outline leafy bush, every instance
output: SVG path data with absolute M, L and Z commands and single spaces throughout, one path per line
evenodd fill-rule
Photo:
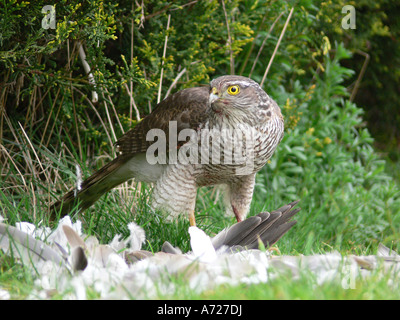
M 320 9 L 317 15 L 316 28 L 322 31 L 331 39 L 342 41 L 347 49 L 354 53 L 353 57 L 343 64 L 357 72 L 344 83 L 352 90 L 365 62 L 365 56 L 369 55 L 369 61 L 363 78 L 354 100 L 359 106 L 365 110 L 364 118 L 368 123 L 368 127 L 377 141 L 376 145 L 381 149 L 391 152 L 393 160 L 399 160 L 400 134 L 399 127 L 400 117 L 397 107 L 399 103 L 399 89 L 400 73 L 392 68 L 400 64 L 400 45 L 398 40 L 400 33 L 400 25 L 397 18 L 400 11 L 400 5 L 398 1 L 391 0 L 373 1 L 321 1 L 317 2 Z M 341 20 L 343 16 L 341 9 L 345 5 L 354 5 L 356 12 L 356 29 L 344 30 L 341 26 Z
M 373 139 L 363 124 L 362 110 L 346 99 L 348 95 L 342 82 L 353 72 L 341 66 L 340 61 L 351 56 L 343 46 L 338 45 L 333 60 L 326 54 L 324 75 L 316 75 L 315 87 L 306 88 L 296 81 L 294 92 L 288 93 L 282 88 L 274 95 L 279 97 L 284 112 L 295 110 L 301 116 L 295 127 L 287 133 L 270 165 L 263 169 L 264 175 L 259 175 L 259 190 L 255 202 L 262 203 L 262 199 L 268 198 L 277 204 L 301 198 L 303 210 L 296 237 L 299 243 L 305 243 L 308 236 L 319 239 L 313 247 L 316 251 L 321 242 L 349 249 L 355 246 L 367 246 L 381 241 L 390 243 L 398 237 L 400 198 L 398 187 L 384 171 L 385 163 L 376 153 L 372 147 Z

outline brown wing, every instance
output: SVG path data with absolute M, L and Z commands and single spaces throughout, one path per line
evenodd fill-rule
M 132 129 L 125 133 L 116 143 L 119 152 L 125 155 L 132 155 L 137 153 L 146 152 L 147 149 L 154 141 L 146 141 L 146 136 L 149 130 L 154 129 L 160 129 L 164 131 L 168 143 L 169 131 L 169 125 L 170 121 L 176 121 L 178 134 L 182 129 L 190 128 L 196 130 L 206 120 L 209 107 L 209 86 L 204 87 L 199 87 L 184 89 L 170 96 L 158 104 L 152 113 L 147 116 Z
M 75 190 L 71 190 L 60 200 L 55 203 L 50 207 L 54 218 L 56 213 L 61 213 L 61 216 L 68 214 L 76 204 L 75 200 L 79 199 L 80 202 L 79 207 L 83 210 L 91 206 L 102 194 L 130 178 L 118 176 L 112 174 L 124 163 L 130 160 L 133 155 L 139 153 L 146 151 L 153 141 L 146 141 L 147 132 L 151 129 L 159 128 L 165 132 L 168 142 L 169 121 L 177 121 L 177 132 L 183 129 L 188 128 L 196 129 L 206 120 L 208 111 L 209 87 L 197 87 L 183 90 L 178 92 L 159 103 L 151 114 L 146 117 L 134 128 L 127 132 L 118 140 L 116 144 L 122 154 L 99 170 L 83 182 L 81 186 L 81 190 L 75 196 Z

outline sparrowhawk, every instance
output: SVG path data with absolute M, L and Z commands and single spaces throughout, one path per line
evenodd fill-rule
M 255 175 L 266 163 L 272 155 L 283 136 L 284 122 L 279 106 L 255 81 L 242 76 L 226 75 L 212 80 L 209 86 L 184 89 L 168 97 L 159 103 L 153 111 L 132 129 L 124 134 L 116 143 L 119 155 L 83 182 L 79 190 L 72 190 L 52 206 L 53 213 L 58 211 L 63 215 L 68 214 L 78 199 L 81 210 L 88 208 L 104 193 L 124 182 L 133 178 L 139 181 L 154 183 L 153 193 L 151 203 L 153 208 L 165 211 L 174 216 L 181 214 L 189 214 L 191 224 L 194 225 L 194 214 L 197 190 L 201 186 L 224 185 L 227 210 L 234 213 L 238 222 L 245 218 L 251 203 L 255 182 Z

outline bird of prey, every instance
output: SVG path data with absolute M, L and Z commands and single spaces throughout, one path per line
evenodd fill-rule
M 165 211 L 173 216 L 184 214 L 189 215 L 190 224 L 195 225 L 194 213 L 197 189 L 204 186 L 225 185 L 225 201 L 227 205 L 227 211 L 234 214 L 238 222 L 244 220 L 249 209 L 255 184 L 255 175 L 267 162 L 272 155 L 283 136 L 284 122 L 279 106 L 256 82 L 246 77 L 231 75 L 225 75 L 212 80 L 209 86 L 189 88 L 179 91 L 160 102 L 153 111 L 132 129 L 124 134 L 116 143 L 119 155 L 83 182 L 78 190 L 72 190 L 52 206 L 53 214 L 67 215 L 78 202 L 81 211 L 88 208 L 103 194 L 122 183 L 133 178 L 139 181 L 154 183 L 151 205 L 154 209 Z

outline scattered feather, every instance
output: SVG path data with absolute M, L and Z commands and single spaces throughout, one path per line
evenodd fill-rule
M 173 247 L 168 241 L 165 241 L 162 246 L 162 247 L 161 251 L 166 253 L 177 254 L 182 254 L 182 251 L 178 248 Z
M 84 271 L 88 264 L 88 261 L 83 248 L 81 246 L 77 246 L 72 250 L 71 259 L 71 264 L 74 271 Z
M 130 231 L 130 235 L 127 240 L 127 243 L 129 243 L 130 248 L 132 251 L 136 251 L 140 250 L 142 245 L 145 241 L 146 240 L 145 233 L 144 229 L 133 222 L 132 222 L 128 224 L 128 228 Z
M 8 291 L 5 290 L 0 288 L 0 300 L 8 300 L 10 299 L 10 295 Z M 0 221 L 1 223 L 1 218 Z
M 64 261 L 61 255 L 43 242 L 34 238 L 27 233 L 17 229 L 17 228 L 1 223 L 0 224 L 0 248 L 4 249 L 6 252 L 20 260 L 24 264 L 29 264 L 34 267 L 39 267 L 39 262 L 52 261 L 59 265 L 63 265 Z
M 189 227 L 190 241 L 193 252 L 195 257 L 201 261 L 210 263 L 216 260 L 217 257 L 215 249 L 209 237 L 200 229 L 194 226 Z
M 73 249 L 77 247 L 81 247 L 82 249 L 86 249 L 86 247 L 85 243 L 82 238 L 78 235 L 78 233 L 69 226 L 67 225 L 62 225 L 62 229 L 64 233 L 71 248 Z
M 77 164 L 75 165 L 76 171 L 76 175 L 77 179 L 76 184 L 76 188 L 74 190 L 74 197 L 76 197 L 78 192 L 82 189 L 81 184 L 82 186 L 82 174 L 80 166 Z

